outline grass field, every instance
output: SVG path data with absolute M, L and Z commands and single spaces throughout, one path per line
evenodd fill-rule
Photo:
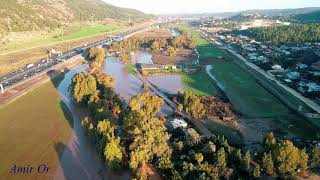
M 126 27 L 123 25 L 105 25 L 97 24 L 99 25 L 85 26 L 76 25 L 67 29 L 60 29 L 49 33 L 43 32 L 26 32 L 23 34 L 18 34 L 13 36 L 13 40 L 6 44 L 1 45 L 0 49 L 0 53 L 10 52 L 11 51 L 15 51 L 35 46 L 48 45 L 46 44 L 56 43 L 88 37 L 105 33 L 116 30 L 120 30 Z
M 6 105 L 0 106 L 0 115 L 1 119 L 0 124 L 0 129 L 1 133 L 0 140 L 0 176 L 5 179 L 15 179 L 19 178 L 28 179 L 52 179 L 52 178 L 59 163 L 59 155 L 63 149 L 59 149 L 56 145 L 60 143 L 68 144 L 71 133 L 73 121 L 72 117 L 64 103 L 60 100 L 60 96 L 55 87 L 59 82 L 61 76 L 60 76 L 52 82 L 48 82 L 42 85 L 38 88 L 10 103 Z M 9 174 L 10 170 L 15 163 L 18 166 L 37 166 L 41 164 L 51 167 L 47 175 L 39 174 L 26 174 L 21 176 Z
M 136 73 L 135 68 L 133 64 L 126 64 L 126 66 L 125 66 L 128 72 L 133 75 L 137 77 L 137 71 Z
M 114 32 L 121 29 L 126 28 L 123 26 L 107 25 L 98 25 L 96 26 L 84 27 L 79 30 L 73 30 L 73 33 L 68 33 L 70 34 L 63 37 L 64 43 L 60 37 L 55 38 L 51 34 L 50 38 L 38 36 L 39 35 L 33 34 L 34 38 L 30 40 L 22 41 L 18 43 L 16 48 L 20 47 L 21 48 L 29 48 L 35 45 L 41 45 L 41 47 L 38 47 L 4 55 L 0 55 L 0 75 L 4 74 L 17 69 L 29 63 L 32 63 L 40 59 L 47 58 L 48 56 L 47 50 L 52 49 L 62 50 L 63 51 L 75 47 L 104 38 L 106 33 L 110 32 Z
M 303 138 L 316 138 L 318 133 L 316 128 L 305 119 L 297 115 L 286 107 L 283 103 L 260 85 L 255 78 L 235 64 L 231 58 L 235 58 L 226 52 L 213 45 L 199 36 L 198 32 L 194 31 L 187 27 L 183 27 L 194 35 L 196 38 L 197 49 L 200 55 L 199 62 L 203 65 L 212 65 L 213 68 L 211 72 L 220 83 L 224 86 L 225 90 L 224 92 L 237 111 L 248 117 L 253 117 L 265 119 L 267 121 L 273 121 L 278 124 L 280 129 L 290 132 Z M 198 79 L 193 82 L 197 85 L 192 85 L 198 87 L 197 91 L 205 92 L 212 91 L 213 87 L 207 87 L 208 81 Z M 201 77 L 206 79 L 206 74 L 200 75 L 205 77 Z M 219 60 L 219 56 L 225 57 Z M 184 79 L 192 78 L 190 76 Z M 289 124 L 292 128 L 288 128 Z
M 190 91 L 197 95 L 213 96 L 218 94 L 218 90 L 216 86 L 212 80 L 204 73 L 206 72 L 198 72 L 195 74 L 185 74 L 181 76 L 184 86 L 184 91 Z

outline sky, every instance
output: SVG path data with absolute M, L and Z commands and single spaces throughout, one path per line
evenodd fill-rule
M 155 14 L 168 14 L 191 13 L 199 13 L 212 12 L 210 13 L 219 12 L 226 12 L 246 10 L 251 9 L 278 9 L 291 8 L 314 7 L 320 7 L 320 0 L 102 0 L 108 3 L 118 6 L 136 9 L 142 11 L 146 13 Z

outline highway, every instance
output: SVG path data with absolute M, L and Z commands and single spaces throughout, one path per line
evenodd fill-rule
M 152 26 L 144 26 L 137 28 L 131 29 L 125 32 L 123 32 L 111 37 L 107 37 L 104 39 L 87 44 L 74 48 L 64 52 L 61 56 L 56 56 L 51 58 L 45 59 L 41 59 L 34 63 L 27 65 L 24 67 L 1 76 L 0 77 L 0 84 L 2 84 L 5 90 L 7 90 L 19 83 L 23 81 L 27 80 L 39 74 L 46 72 L 50 70 L 57 65 L 68 61 L 72 57 L 79 55 L 87 49 L 93 47 L 101 46 L 106 45 L 111 45 L 112 42 L 118 42 L 123 40 L 135 34 L 147 30 Z

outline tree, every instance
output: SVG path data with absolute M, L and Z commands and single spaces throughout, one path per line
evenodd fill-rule
M 198 153 L 195 155 L 195 159 L 198 163 L 199 165 L 203 160 L 204 158 L 202 154 L 201 153 Z
M 253 173 L 253 177 L 258 178 L 259 178 L 261 174 L 260 166 L 261 165 L 257 164 L 254 166 Z
M 201 141 L 201 137 L 197 131 L 192 128 L 189 128 L 188 131 L 188 142 L 191 146 L 199 144 Z
M 97 88 L 97 83 L 95 78 L 91 75 L 87 75 L 87 76 L 82 73 L 77 73 L 72 79 L 71 89 L 71 93 L 75 99 L 77 103 L 82 103 L 86 104 L 88 101 L 90 97 L 90 96 L 95 95 L 98 93 Z
M 313 168 L 319 168 L 320 166 L 320 148 L 319 146 L 315 146 L 312 150 L 310 154 L 310 167 Z
M 267 172 L 266 173 L 270 175 L 273 174 L 274 170 L 274 163 L 273 161 L 271 152 L 267 153 L 269 154 L 264 153 L 262 161 L 262 165 L 264 170 Z
M 120 55 L 120 61 L 125 64 L 129 64 L 131 61 L 131 54 L 128 52 L 122 52 Z
M 189 103 L 188 109 L 190 114 L 193 118 L 198 119 L 202 118 L 205 114 L 205 111 L 204 106 L 201 102 L 199 97 L 195 96 L 193 96 L 193 97 L 190 104 Z
M 209 141 L 205 146 L 203 150 L 204 152 L 212 155 L 216 152 L 216 146 L 213 142 Z
M 103 73 L 99 73 L 95 74 L 95 75 L 98 83 L 104 86 L 105 88 L 109 87 L 113 87 L 115 83 L 115 79 L 111 76 Z
M 114 137 L 114 135 L 115 127 L 111 125 L 110 121 L 105 119 L 106 120 L 100 121 L 99 122 L 97 126 L 97 129 L 99 133 L 100 134 L 107 137 L 108 139 L 112 139 L 110 138 Z
M 87 59 L 92 62 L 90 62 L 90 67 L 91 71 L 89 72 L 94 73 L 100 71 L 101 67 L 102 64 L 105 58 L 105 53 L 104 49 L 101 48 L 97 48 L 93 47 L 89 49 L 88 57 L 87 58 Z
M 164 100 L 156 96 L 150 96 L 149 92 L 145 92 L 130 99 L 129 104 L 131 111 L 125 119 L 124 124 L 124 131 L 129 142 L 130 159 L 129 164 L 132 169 L 135 170 L 141 165 L 150 161 L 155 157 L 170 156 L 166 154 L 171 152 L 170 148 L 168 145 L 169 135 L 166 131 L 166 127 L 164 126 L 164 122 L 156 118 L 156 114 L 160 111 L 160 107 Z
M 167 52 L 169 56 L 173 56 L 172 57 L 177 55 L 177 51 L 174 47 L 170 46 L 167 48 Z
M 113 170 L 119 170 L 121 167 L 123 155 L 120 144 L 120 138 L 118 137 L 116 138 L 114 137 L 110 139 L 110 140 L 107 144 L 105 148 L 105 152 L 104 153 L 107 167 Z
M 184 145 L 183 141 L 177 141 L 179 142 L 174 142 L 174 145 L 175 149 L 179 150 L 177 151 L 182 151 L 184 147 Z
M 263 144 L 265 148 L 265 149 L 269 151 L 269 150 L 273 150 L 276 144 L 276 141 L 272 132 L 269 133 L 264 137 Z
M 225 169 L 227 165 L 226 158 L 226 154 L 224 149 L 223 147 L 219 149 L 216 155 L 217 164 L 217 168 L 218 167 L 222 170 L 224 170 Z
M 304 152 L 300 152 L 298 148 L 294 146 L 292 142 L 288 140 L 285 140 L 285 141 L 278 143 L 275 150 L 274 155 L 275 153 L 275 160 L 277 164 L 278 168 L 278 172 L 279 172 L 281 176 L 285 176 L 286 174 L 290 175 L 294 175 L 296 170 L 299 168 L 306 168 L 304 167 L 303 167 L 308 160 L 308 156 Z
M 308 168 L 308 156 L 309 158 L 308 154 L 307 154 L 305 149 L 301 149 L 303 150 L 300 150 L 299 155 L 300 155 L 298 167 L 301 171 L 306 171 Z
M 183 105 L 179 103 L 178 107 L 178 111 L 181 112 L 182 112 L 183 108 Z
M 242 159 L 242 166 L 243 170 L 249 171 L 250 167 L 250 160 L 251 162 L 250 152 L 248 151 L 247 150 L 243 158 Z
M 153 41 L 151 45 L 151 49 L 154 51 L 159 51 L 160 49 L 160 45 L 158 41 Z
M 152 96 L 148 93 L 150 92 L 144 92 L 141 94 L 139 94 L 131 98 L 129 102 L 129 107 L 134 111 L 135 111 L 141 115 L 141 117 L 146 118 L 151 118 L 155 117 L 158 112 L 160 112 L 160 108 L 164 101 L 163 99 L 157 96 Z

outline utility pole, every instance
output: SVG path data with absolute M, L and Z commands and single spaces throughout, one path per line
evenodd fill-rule
M 4 89 L 3 84 L 0 84 L 1 92 L 3 95 L 4 93 Z

